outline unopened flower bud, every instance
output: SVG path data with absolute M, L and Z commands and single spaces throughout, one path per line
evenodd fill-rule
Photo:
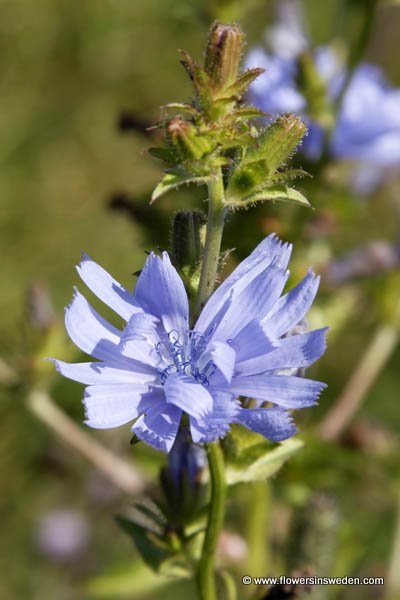
M 170 514 L 170 518 L 175 526 L 182 525 L 192 517 L 200 507 L 204 497 L 204 486 L 202 482 L 202 476 L 206 462 L 206 455 L 203 447 L 192 443 L 189 432 L 185 429 L 181 429 L 178 434 L 175 442 L 168 456 L 168 464 L 161 472 L 161 483 L 167 503 L 167 509 Z
M 238 77 L 242 50 L 244 42 L 244 35 L 238 25 L 226 25 L 216 22 L 210 31 L 206 48 L 204 68 L 212 80 L 215 89 L 225 89 L 232 85 Z
M 206 138 L 200 135 L 198 131 L 190 122 L 186 121 L 180 117 L 175 117 L 168 122 L 166 128 L 166 137 L 172 148 L 176 153 L 177 157 L 180 161 L 191 160 L 199 160 L 211 150 L 211 144 Z
M 202 251 L 202 230 L 206 221 L 204 214 L 200 210 L 194 211 L 180 211 L 175 214 L 172 225 L 172 253 L 174 264 L 182 270 L 188 268 L 191 273 L 195 270 L 200 260 Z
M 272 174 L 290 158 L 300 143 L 307 130 L 305 125 L 301 118 L 293 114 L 285 114 L 276 119 L 259 137 L 259 150 L 254 152 L 265 159 L 267 163 L 268 172 Z
M 252 193 L 255 188 L 267 184 L 269 180 L 280 167 L 284 166 L 300 143 L 306 131 L 306 127 L 300 117 L 292 114 L 287 114 L 278 118 L 267 128 L 261 134 L 257 141 L 257 147 L 247 153 L 245 159 L 233 172 L 229 182 L 228 193 L 229 197 L 240 199 Z

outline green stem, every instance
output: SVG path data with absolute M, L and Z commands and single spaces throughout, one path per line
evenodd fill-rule
M 201 272 L 194 313 L 194 318 L 197 318 L 207 300 L 213 291 L 218 268 L 222 237 L 225 218 L 227 209 L 224 205 L 224 189 L 222 173 L 220 167 L 211 180 L 208 186 L 209 198 L 208 216 L 205 245 L 204 249 Z
M 220 531 L 223 523 L 225 507 L 226 489 L 223 454 L 219 442 L 214 442 L 207 445 L 207 452 L 210 475 L 211 493 L 208 521 L 201 556 L 198 568 L 197 578 L 199 590 L 200 600 L 217 600 L 216 586 L 214 569 L 215 559 L 215 555 Z
M 246 520 L 246 524 L 248 551 L 247 565 L 245 570 L 247 574 L 258 577 L 260 573 L 265 572 L 269 565 L 270 559 L 268 550 L 269 546 L 269 532 L 271 501 L 271 495 L 269 481 L 256 481 L 249 488 L 248 508 Z
M 207 526 L 201 555 L 198 567 L 197 578 L 200 600 L 217 600 L 215 576 L 215 555 L 220 531 L 223 523 L 225 506 L 226 488 L 223 453 L 218 441 L 207 445 L 207 452 L 209 468 L 211 492 Z M 227 209 L 224 205 L 224 186 L 221 168 L 219 168 L 210 181 L 208 186 L 209 196 L 209 203 L 206 236 L 200 279 L 195 303 L 194 320 L 198 316 L 214 288 L 218 267 L 224 223 Z

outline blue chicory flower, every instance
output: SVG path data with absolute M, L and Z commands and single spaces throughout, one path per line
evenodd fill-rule
M 332 136 L 330 150 L 334 158 L 355 160 L 379 169 L 400 164 L 400 90 L 389 85 L 378 67 L 367 63 L 362 63 L 355 70 L 349 85 L 344 95 L 340 111 Z M 246 62 L 247 67 L 260 66 L 266 69 L 266 73 L 258 78 L 250 87 L 250 99 L 259 108 L 275 116 L 285 112 L 292 112 L 301 114 L 309 127 L 309 136 L 304 139 L 302 150 L 310 159 L 316 159 L 321 155 L 323 144 L 323 131 L 307 114 L 306 102 L 296 83 L 298 54 L 277 52 L 269 54 L 262 48 L 256 47 L 248 54 Z M 317 49 L 314 54 L 315 64 L 322 78 L 326 83 L 329 96 L 333 102 L 337 99 L 345 78 L 345 71 L 330 48 L 323 47 Z
M 62 375 L 87 385 L 83 400 L 86 412 L 86 423 L 93 428 L 112 428 L 135 420 L 132 430 L 138 437 L 159 450 L 169 451 L 174 443 L 183 414 L 188 415 L 193 443 L 207 443 L 226 435 L 232 423 L 239 423 L 273 441 L 281 441 L 297 433 L 289 410 L 313 406 L 325 384 L 289 374 L 316 361 L 325 351 L 325 329 L 287 336 L 306 314 L 316 294 L 319 280 L 311 270 L 299 284 L 285 295 L 280 297 L 288 277 L 287 267 L 292 248 L 271 235 L 259 244 L 250 256 L 241 263 L 210 297 L 192 330 L 189 326 L 189 304 L 183 283 L 165 251 L 161 256 L 150 254 L 137 282 L 134 293 L 127 291 L 102 268 L 85 255 L 77 270 L 81 279 L 98 297 L 127 322 L 122 331 L 111 325 L 98 314 L 78 291 L 66 311 L 65 322 L 68 335 L 78 347 L 99 361 L 70 364 L 55 359 L 55 365 Z M 256 406 L 246 409 L 239 400 L 240 395 L 256 399 Z M 265 408 L 266 401 L 274 405 Z

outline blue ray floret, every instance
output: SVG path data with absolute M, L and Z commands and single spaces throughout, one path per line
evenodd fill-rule
M 195 443 L 211 442 L 226 435 L 232 423 L 239 423 L 273 441 L 281 441 L 297 433 L 289 411 L 314 405 L 325 384 L 297 376 L 298 370 L 310 365 L 322 355 L 325 349 L 325 329 L 287 336 L 304 318 L 314 299 L 320 281 L 310 270 L 304 279 L 285 295 L 281 295 L 288 277 L 287 267 L 292 249 L 272 235 L 261 242 L 249 257 L 243 261 L 210 297 L 193 328 L 189 328 L 189 303 L 183 283 L 165 251 L 161 257 L 152 253 L 148 258 L 132 294 L 85 254 L 78 270 L 81 279 L 98 297 L 126 321 L 125 329 L 120 330 L 112 326 L 95 311 L 78 291 L 66 311 L 65 322 L 68 335 L 80 349 L 98 360 L 75 364 L 54 360 L 56 367 L 62 375 L 86 385 L 84 401 L 87 424 L 94 428 L 110 428 L 134 421 L 132 431 L 141 439 L 158 449 L 169 452 L 174 442 L 184 413 L 189 416 L 191 437 Z M 252 408 L 246 408 L 239 400 L 240 396 L 255 398 Z

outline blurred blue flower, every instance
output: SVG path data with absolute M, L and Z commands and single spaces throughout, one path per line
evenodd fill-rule
M 333 158 L 357 160 L 362 167 L 358 170 L 356 183 L 361 191 L 367 192 L 370 188 L 375 186 L 384 167 L 389 167 L 400 163 L 400 89 L 394 88 L 388 84 L 379 68 L 367 63 L 362 63 L 356 68 L 344 95 L 336 123 L 332 135 L 330 149 Z M 246 66 L 251 67 L 256 65 L 266 69 L 266 73 L 258 78 L 250 87 L 250 99 L 258 107 L 274 116 L 286 112 L 300 113 L 309 127 L 309 135 L 304 141 L 302 149 L 305 155 L 312 159 L 318 159 L 322 152 L 324 135 L 321 127 L 311 120 L 307 112 L 306 101 L 298 89 L 296 81 L 298 72 L 297 59 L 299 53 L 303 48 L 299 43 L 288 46 L 294 48 L 291 53 L 280 51 L 274 42 L 274 53 L 268 53 L 260 47 L 254 49 L 247 55 Z M 331 101 L 336 101 L 345 80 L 345 71 L 330 48 L 323 47 L 315 50 L 314 57 L 317 70 L 326 84 Z M 374 166 L 374 177 L 365 181 L 364 175 L 368 174 L 372 165 Z M 297 39 L 298 34 L 288 32 L 286 32 Z
M 283 369 L 308 367 L 325 351 L 325 329 L 285 337 L 286 333 L 302 320 L 312 303 L 320 280 L 310 271 L 296 287 L 280 298 L 289 274 L 287 268 L 292 248 L 272 235 L 261 242 L 249 257 L 241 263 L 209 298 L 192 331 L 188 322 L 189 305 L 183 282 L 164 251 L 162 258 L 151 253 L 131 294 L 86 255 L 78 268 L 79 276 L 93 292 L 128 323 L 122 331 L 112 326 L 95 311 L 78 291 L 66 311 L 65 322 L 69 336 L 79 348 L 100 361 L 75 364 L 54 361 L 61 375 L 88 385 L 84 397 L 87 425 L 96 428 L 116 427 L 136 419 L 132 431 L 140 438 L 156 448 L 169 452 L 174 442 L 184 412 L 189 416 L 191 436 L 195 443 L 210 442 L 224 436 L 232 423 L 239 423 L 275 442 L 285 439 L 297 432 L 288 410 L 313 406 L 326 384 L 279 372 Z M 239 395 L 256 398 L 255 408 L 246 408 L 237 400 Z M 264 407 L 263 402 L 270 402 L 277 406 Z

